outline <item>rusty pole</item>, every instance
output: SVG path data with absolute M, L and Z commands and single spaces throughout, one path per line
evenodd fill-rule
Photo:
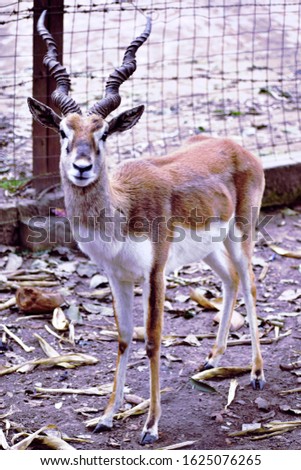
M 34 21 L 33 44 L 33 97 L 49 106 L 53 107 L 50 97 L 52 92 L 55 88 L 55 82 L 53 78 L 48 75 L 43 63 L 43 58 L 46 52 L 46 47 L 36 30 L 36 25 L 41 12 L 47 8 L 46 26 L 53 36 L 57 44 L 59 59 L 62 62 L 63 46 L 63 20 L 64 0 L 34 0 Z M 59 160 L 60 148 L 58 135 L 53 131 L 40 125 L 40 124 L 33 120 L 33 166 L 34 186 L 38 192 L 50 186 L 59 182 Z

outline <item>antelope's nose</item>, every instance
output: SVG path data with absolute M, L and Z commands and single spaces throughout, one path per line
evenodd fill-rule
M 90 171 L 92 169 L 93 165 L 85 161 L 76 161 L 78 162 L 74 163 L 73 164 L 74 169 L 78 171 L 82 174 L 82 173 Z

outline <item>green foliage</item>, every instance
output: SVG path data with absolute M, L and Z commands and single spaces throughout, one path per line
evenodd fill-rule
M 16 180 L 12 179 L 8 180 L 6 179 L 4 179 L 0 181 L 0 188 L 7 190 L 12 193 L 16 192 L 19 189 L 26 183 L 30 180 L 28 179 Z

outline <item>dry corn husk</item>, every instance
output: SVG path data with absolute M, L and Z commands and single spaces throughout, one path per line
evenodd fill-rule
M 215 378 L 229 378 L 246 373 L 251 371 L 251 366 L 236 367 L 232 366 L 234 367 L 218 367 L 202 371 L 192 376 L 192 379 L 197 381 L 208 380 Z
M 227 403 L 225 407 L 225 411 L 228 408 L 233 401 L 235 397 L 236 390 L 238 385 L 238 383 L 237 379 L 231 379 L 230 384 L 228 395 L 228 398 Z
M 60 450 L 75 450 L 75 448 L 66 442 L 61 438 L 57 436 L 43 436 L 42 434 L 49 430 L 57 429 L 55 425 L 46 425 L 41 428 L 37 431 L 29 435 L 25 438 L 16 444 L 11 447 L 12 450 L 26 450 L 32 443 L 35 439 L 39 438 L 45 444 L 49 447 L 53 449 Z
M 9 299 L 5 302 L 1 304 L 0 305 L 0 311 L 6 310 L 7 309 L 15 305 L 16 305 L 16 298 L 14 295 L 13 297 Z
M 231 331 L 236 331 L 243 327 L 244 325 L 245 320 L 243 316 L 238 312 L 234 310 L 232 314 L 230 328 Z M 222 312 L 220 311 L 215 315 L 213 320 L 218 323 L 220 323 L 222 316 Z
M 88 388 L 83 389 L 67 388 L 57 388 L 59 389 L 51 388 L 40 387 L 36 386 L 35 388 L 37 392 L 51 394 L 67 394 L 90 395 L 103 396 L 112 392 L 113 388 L 113 383 L 108 383 L 110 384 L 106 384 Z
M 4 433 L 2 429 L 0 427 L 0 448 L 2 448 L 4 450 L 10 449 L 8 448 L 10 447 L 7 441 Z
M 210 300 L 206 298 L 203 294 L 202 290 L 197 288 L 197 289 L 190 288 L 190 298 L 195 301 L 200 305 L 205 308 L 211 310 L 220 310 L 222 303 L 222 299 L 212 299 Z
M 190 288 L 190 295 L 191 299 L 195 301 L 200 305 L 205 308 L 211 310 L 216 310 L 219 312 L 215 315 L 214 320 L 215 322 L 220 323 L 222 315 L 222 298 L 208 299 L 204 296 L 201 289 L 194 289 Z M 244 324 L 244 317 L 238 312 L 234 310 L 231 319 L 230 331 L 236 331 L 241 328 Z
M 283 256 L 293 258 L 301 259 L 301 250 L 294 251 L 288 250 L 273 244 L 269 245 L 269 247 L 276 253 L 281 256 Z
M 85 298 L 93 298 L 101 300 L 111 295 L 111 290 L 108 286 L 107 288 L 97 289 L 96 289 L 92 291 L 84 291 L 78 292 L 78 295 Z
M 65 315 L 63 310 L 59 307 L 56 307 L 53 312 L 52 323 L 53 327 L 57 330 L 61 331 L 65 331 L 67 330 L 69 326 L 69 322 Z
M 43 338 L 39 335 L 38 334 L 34 334 L 34 336 L 38 339 L 39 343 L 40 346 L 47 357 L 57 357 L 61 355 Z M 73 368 L 73 366 L 71 364 L 67 363 L 62 363 L 61 362 L 60 367 L 69 368 Z
M 28 352 L 32 352 L 35 348 L 34 347 L 30 347 L 25 344 L 18 336 L 13 333 L 4 325 L 2 325 L 2 327 L 6 334 L 7 334 L 18 344 L 22 347 L 24 351 Z
M 170 445 L 165 447 L 160 448 L 157 450 L 173 450 L 180 449 L 193 445 L 193 444 L 198 441 L 184 441 L 179 443 Z
M 250 437 L 251 440 L 255 440 L 268 438 L 273 436 L 282 434 L 282 433 L 291 431 L 301 426 L 301 420 L 297 420 L 293 421 L 289 421 L 285 422 L 275 421 L 262 425 L 256 429 L 250 429 L 234 432 L 227 435 L 230 437 L 242 437 L 247 436 L 254 435 L 254 437 Z
M 97 363 L 98 359 L 83 353 L 72 353 L 64 355 L 55 357 L 46 358 L 42 358 L 26 362 L 22 364 L 17 365 L 7 368 L 0 369 L 0 377 L 17 371 L 22 371 L 23 373 L 25 367 L 35 367 L 41 365 L 49 366 L 60 365 L 65 363 L 69 363 L 73 367 L 84 365 L 93 365 Z

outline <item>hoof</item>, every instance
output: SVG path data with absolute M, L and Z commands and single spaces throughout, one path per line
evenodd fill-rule
M 264 379 L 260 379 L 256 378 L 257 379 L 252 379 L 251 382 L 252 388 L 255 390 L 261 390 L 263 389 L 265 384 L 265 380 Z
M 150 433 L 151 432 L 145 431 L 147 432 L 143 432 L 140 439 L 140 444 L 142 445 L 151 444 L 157 440 L 158 438 L 158 436 Z
M 211 362 L 207 361 L 202 365 L 200 366 L 198 370 L 201 371 L 212 369 L 215 367 L 209 363 Z
M 93 433 L 98 433 L 102 432 L 109 431 L 112 429 L 112 426 L 105 424 L 100 421 L 96 426 L 94 430 L 93 429 Z

